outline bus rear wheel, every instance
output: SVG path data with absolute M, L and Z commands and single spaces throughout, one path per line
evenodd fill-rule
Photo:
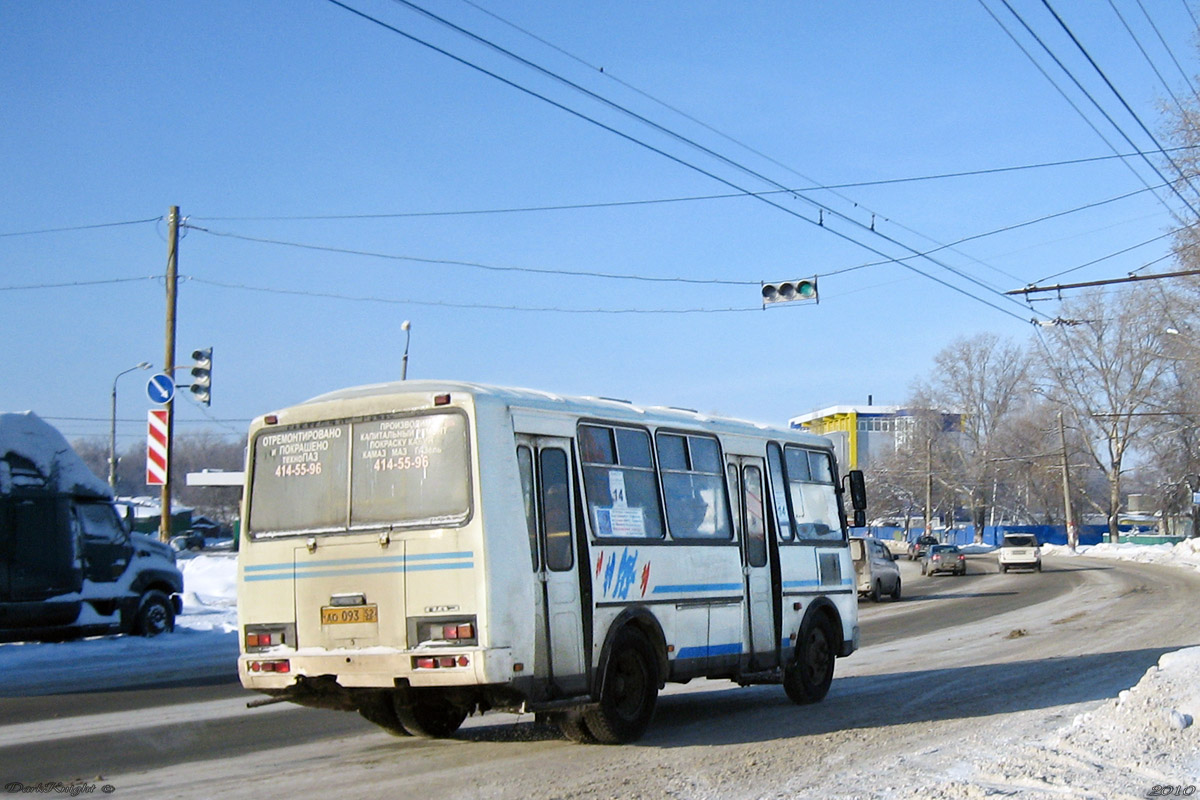
M 831 625 L 827 619 L 820 617 L 809 622 L 802 628 L 794 658 L 784 671 L 784 687 L 789 699 L 798 704 L 808 704 L 818 702 L 826 696 L 832 682 L 835 658 L 834 641 Z
M 399 721 L 404 729 L 411 735 L 423 738 L 446 738 L 456 732 L 466 718 L 467 713 L 465 709 L 452 703 L 436 692 L 420 691 L 412 691 L 409 698 L 410 704 L 395 703 L 395 710 Z
M 393 736 L 410 736 L 408 732 L 401 723 L 396 710 L 391 691 L 386 690 L 364 697 L 357 706 L 359 714 L 368 721 L 378 726 Z
M 573 742 L 584 744 L 596 743 L 597 739 L 588 728 L 582 713 L 578 711 L 567 711 L 556 715 L 555 722 L 565 738 Z
M 649 725 L 655 708 L 659 684 L 655 658 L 650 644 L 640 632 L 627 627 L 621 630 L 615 637 L 602 679 L 599 708 L 583 713 L 587 729 L 599 743 L 616 744 L 634 741 L 641 737 Z

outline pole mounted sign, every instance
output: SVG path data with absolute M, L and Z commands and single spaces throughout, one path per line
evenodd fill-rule
M 165 485 L 167 479 L 169 452 L 167 429 L 168 410 L 164 409 L 151 409 L 148 413 L 148 424 L 146 474 L 146 484 L 150 486 L 160 486 Z
M 175 385 L 173 380 L 170 376 L 161 373 L 155 375 L 150 378 L 147 384 L 147 394 L 151 402 L 159 404 L 165 404 L 171 401 L 173 397 L 175 389 Z

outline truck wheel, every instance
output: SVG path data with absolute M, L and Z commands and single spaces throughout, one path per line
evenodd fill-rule
M 175 613 L 171 602 L 166 594 L 158 590 L 149 590 L 142 596 L 134 622 L 133 632 L 138 635 L 149 637 L 173 631 L 175 626 Z
M 466 710 L 453 704 L 435 692 L 413 692 L 411 705 L 395 704 L 395 710 L 402 727 L 411 735 L 423 738 L 447 738 L 456 732 L 466 718 Z
M 599 743 L 614 744 L 631 742 L 641 737 L 649 725 L 655 708 L 659 684 L 656 663 L 651 646 L 641 633 L 626 626 L 617 633 L 603 674 L 599 708 L 583 713 L 587 728 Z
M 368 721 L 377 725 L 392 736 L 410 736 L 409 732 L 402 725 L 396 711 L 391 691 L 384 691 L 371 694 L 368 698 L 359 702 L 358 711 L 361 716 Z
M 793 661 L 785 668 L 783 684 L 788 697 L 797 704 L 808 704 L 818 702 L 826 696 L 833 678 L 835 657 L 834 640 L 831 626 L 827 619 L 822 616 L 814 619 L 802 629 Z
M 597 739 L 591 733 L 587 726 L 582 713 L 578 711 L 569 711 L 556 715 L 554 722 L 567 739 L 573 742 L 584 744 L 596 743 Z

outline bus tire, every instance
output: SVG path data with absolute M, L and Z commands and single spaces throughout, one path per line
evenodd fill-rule
M 467 716 L 466 710 L 452 703 L 436 692 L 413 691 L 410 696 L 410 704 L 395 703 L 395 710 L 399 721 L 404 729 L 413 736 L 423 738 L 447 738 L 457 731 Z
M 641 737 L 649 725 L 655 708 L 659 685 L 656 661 L 650 645 L 645 636 L 635 629 L 627 626 L 619 631 L 614 638 L 603 676 L 598 708 L 584 713 L 587 730 L 602 744 L 616 744 L 632 742 Z
M 555 722 L 565 738 L 573 742 L 583 744 L 592 744 L 598 741 L 588 728 L 582 712 L 576 711 L 568 711 L 556 715 Z
M 175 611 L 170 599 L 164 592 L 157 590 L 149 590 L 142 597 L 134 619 L 133 628 L 134 633 L 141 636 L 150 637 L 173 631 L 175 626 Z
M 793 661 L 785 667 L 783 684 L 788 697 L 797 704 L 808 704 L 818 702 L 826 696 L 833 678 L 835 657 L 835 640 L 830 622 L 823 614 L 810 620 L 802 627 Z
M 399 737 L 412 735 L 402 725 L 397 713 L 391 691 L 385 691 L 373 693 L 365 699 L 360 700 L 357 708 L 360 715 L 366 720 L 378 726 L 391 735 Z

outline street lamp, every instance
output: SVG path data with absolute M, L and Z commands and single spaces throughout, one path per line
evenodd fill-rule
M 116 483 L 116 467 L 117 463 L 115 449 L 117 394 L 117 379 L 123 375 L 136 370 L 146 370 L 153 366 L 148 362 L 141 362 L 136 365 L 117 374 L 113 381 L 111 395 L 110 439 L 109 458 L 109 484 L 115 495 Z
M 409 347 L 411 336 L 411 324 L 409 320 L 404 320 L 401 326 L 402 330 L 406 332 L 406 339 L 405 348 L 402 361 L 402 370 L 401 381 L 406 380 L 409 352 Z

